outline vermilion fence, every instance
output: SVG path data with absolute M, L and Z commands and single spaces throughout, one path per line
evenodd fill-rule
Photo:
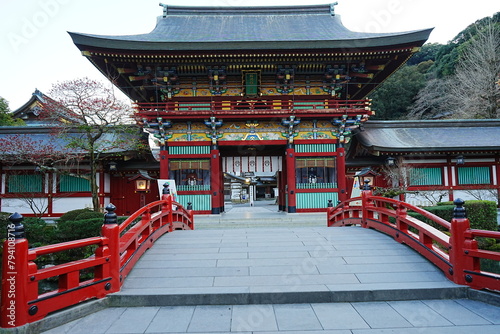
M 224 97 L 226 98 L 216 100 L 200 102 L 196 101 L 185 102 L 171 101 L 148 103 L 137 103 L 135 106 L 137 111 L 142 115 L 148 115 L 155 116 L 159 113 L 167 113 L 173 115 L 206 115 L 219 116 L 228 115 L 245 117 L 249 114 L 262 115 L 275 115 L 292 113 L 323 114 L 330 114 L 334 112 L 345 114 L 371 114 L 370 100 L 344 100 L 328 99 L 306 100 L 284 99 L 270 99 L 243 100 L 239 98 Z
M 470 229 L 470 223 L 465 214 L 464 202 L 458 198 L 455 202 L 454 217 L 450 223 L 433 214 L 407 203 L 385 197 L 373 196 L 371 190 L 363 190 L 361 197 L 353 198 L 340 203 L 336 208 L 330 207 L 327 212 L 327 220 L 328 226 L 342 226 L 358 224 L 363 227 L 376 229 L 393 237 L 397 241 L 408 245 L 425 257 L 443 271 L 447 278 L 458 284 L 467 285 L 475 289 L 487 289 L 500 291 L 500 274 L 481 269 L 481 260 L 490 260 L 500 267 L 500 252 L 490 251 L 478 249 L 477 238 L 482 237 L 500 240 L 500 232 Z M 431 220 L 442 227 L 445 231 L 439 230 L 409 215 L 408 211 L 416 212 Z
M 101 236 L 29 249 L 27 240 L 24 235 L 23 217 L 16 213 L 9 218 L 11 222 L 8 227 L 8 237 L 4 244 L 3 252 L 1 314 L 1 327 L 6 328 L 18 327 L 43 318 L 50 313 L 92 298 L 101 298 L 112 292 L 119 291 L 124 279 L 141 256 L 163 234 L 180 229 L 194 229 L 192 210 L 187 210 L 173 200 L 172 195 L 164 194 L 161 200 L 149 204 L 137 211 L 119 226 L 115 212 L 116 208 L 112 205 L 107 206 Z M 96 246 L 93 256 L 87 258 L 39 269 L 35 261 L 41 256 L 80 248 L 88 246 Z M 47 293 L 39 294 L 39 282 L 48 278 L 57 278 L 58 284 L 56 289 Z M 81 281 L 81 270 L 93 270 L 93 278 Z

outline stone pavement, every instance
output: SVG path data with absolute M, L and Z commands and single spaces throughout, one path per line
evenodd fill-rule
M 195 217 L 195 231 L 176 231 L 160 238 L 138 263 L 127 278 L 121 291 L 107 297 L 107 308 L 44 333 L 336 333 L 496 333 L 500 333 L 500 307 L 470 299 L 469 289 L 449 282 L 439 270 L 409 248 L 378 232 L 358 227 L 327 228 L 325 214 L 289 214 L 276 212 L 276 206 L 256 202 L 257 206 L 252 208 L 241 205 L 226 208 L 226 214 Z
M 454 300 L 423 300 L 376 302 L 284 304 L 197 306 L 183 306 L 108 308 L 44 333 L 46 334 L 67 333 L 76 334 L 109 333 L 236 333 L 248 333 L 269 334 L 273 333 L 343 334 L 421 333 L 462 334 L 480 333 L 485 334 L 498 334 L 500 330 L 500 308 L 488 304 L 466 299 Z

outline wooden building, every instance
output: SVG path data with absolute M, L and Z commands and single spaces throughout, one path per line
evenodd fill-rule
M 374 187 L 400 187 L 410 192 L 401 198 L 412 205 L 431 205 L 441 201 L 452 201 L 457 198 L 468 200 L 478 199 L 498 201 L 500 194 L 500 120 L 467 120 L 429 120 L 407 121 L 372 121 L 365 123 L 362 129 L 357 129 L 350 146 L 347 159 L 348 178 L 352 181 L 356 173 L 362 168 L 370 167 L 378 174 L 374 178 Z
M 329 200 L 337 201 L 348 197 L 345 163 L 345 146 L 354 130 L 367 120 L 372 113 L 367 95 L 411 57 L 428 38 L 431 29 L 399 33 L 363 33 L 350 31 L 342 25 L 333 5 L 279 7 L 191 7 L 165 6 L 154 30 L 145 34 L 126 36 L 101 36 L 70 32 L 74 43 L 95 66 L 136 104 L 138 121 L 150 135 L 152 149 L 160 164 L 159 178 L 176 180 L 179 201 L 184 205 L 191 201 L 196 212 L 219 213 L 224 212 L 224 198 L 232 197 L 227 180 L 243 179 L 267 195 L 274 196 L 270 189 L 275 188 L 280 209 L 291 213 L 324 210 Z
M 62 136 L 58 135 L 57 124 L 45 115 L 50 98 L 36 89 L 30 99 L 22 106 L 12 113 L 13 117 L 24 119 L 25 126 L 0 126 L 0 212 L 18 212 L 26 216 L 43 216 L 47 218 L 58 217 L 72 209 L 92 208 L 92 198 L 89 180 L 83 176 L 88 175 L 90 168 L 87 152 L 80 152 L 75 149 L 68 148 L 71 136 L 82 135 L 75 132 L 69 132 Z M 117 215 L 130 215 L 140 207 L 141 194 L 135 192 L 135 184 L 131 180 L 143 170 L 151 177 L 158 178 L 159 164 L 148 154 L 138 154 L 136 142 L 142 141 L 140 129 L 126 133 L 128 144 L 120 145 L 109 149 L 101 148 L 105 152 L 99 162 L 99 167 L 96 174 L 100 207 L 104 208 L 108 203 L 113 203 L 117 208 Z M 159 191 L 156 183 L 152 183 L 149 192 L 144 195 L 147 201 L 159 200 Z M 107 133 L 100 140 L 104 143 L 113 143 L 113 133 Z M 65 160 L 65 152 L 74 157 Z

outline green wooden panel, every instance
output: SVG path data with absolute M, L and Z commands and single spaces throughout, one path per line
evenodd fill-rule
M 60 178 L 60 182 L 59 186 L 60 192 L 87 192 L 91 191 L 90 183 L 89 180 L 79 177 L 72 176 L 66 175 L 61 175 Z
M 193 203 L 192 204 L 193 210 L 198 210 L 209 211 L 212 209 L 211 206 L 211 195 L 177 195 L 177 200 L 183 207 L 187 208 L 189 202 Z
M 246 95 L 250 95 L 250 96 L 259 94 L 258 93 L 258 73 L 245 73 L 245 89 Z
M 442 174 L 442 168 L 415 168 L 411 170 L 410 183 L 412 185 L 418 186 L 429 185 L 443 185 Z
M 337 187 L 336 183 L 297 183 L 296 186 L 297 189 L 322 189 L 333 188 L 337 188 Z
M 314 109 L 312 108 L 319 109 L 324 109 L 324 102 L 318 102 L 313 101 L 309 102 L 295 102 L 293 103 L 294 109 L 298 110 L 303 109 Z
M 328 200 L 332 200 L 333 204 L 336 205 L 338 200 L 338 192 L 322 192 L 320 193 L 296 193 L 296 197 L 297 209 L 307 209 L 326 208 L 328 205 Z
M 169 154 L 173 155 L 180 154 L 210 154 L 210 146 L 202 145 L 204 146 L 173 146 L 169 147 Z
M 34 174 L 30 175 L 8 175 L 8 187 L 7 191 L 10 193 L 41 193 L 43 189 L 43 176 L 40 174 Z
M 177 187 L 177 191 L 205 191 L 210 190 L 210 185 L 178 185 Z
M 179 110 L 183 111 L 184 110 L 191 110 L 195 111 L 200 110 L 211 110 L 211 106 L 210 103 L 179 103 Z
M 458 167 L 458 184 L 491 184 L 490 167 Z
M 335 152 L 336 150 L 336 144 L 298 144 L 296 145 L 295 146 L 295 151 L 301 153 L 309 153 L 328 152 Z

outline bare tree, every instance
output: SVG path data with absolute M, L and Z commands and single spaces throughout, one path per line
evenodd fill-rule
M 454 118 L 483 118 L 492 119 L 500 117 L 500 92 L 497 85 L 497 82 L 500 75 L 500 26 L 490 23 L 482 29 L 478 29 L 477 35 L 472 38 L 464 50 L 460 58 L 456 68 L 456 73 L 454 77 L 450 82 L 451 86 L 450 91 L 450 101 L 455 114 Z
M 408 108 L 409 112 L 407 116 L 408 119 L 429 119 L 448 118 L 453 115 L 450 109 L 450 102 L 449 104 L 451 86 L 447 78 L 439 79 L 433 78 L 428 81 L 425 87 L 418 92 L 415 102 Z
M 460 47 L 461 52 L 455 70 L 455 74 L 444 78 L 430 78 L 425 87 L 420 90 L 413 105 L 409 109 L 408 119 L 456 118 L 469 119 L 494 119 L 500 117 L 500 91 L 498 83 L 500 76 L 500 25 L 491 22 L 482 26 L 478 25 L 473 29 L 474 35 L 470 36 L 468 41 L 463 43 Z

